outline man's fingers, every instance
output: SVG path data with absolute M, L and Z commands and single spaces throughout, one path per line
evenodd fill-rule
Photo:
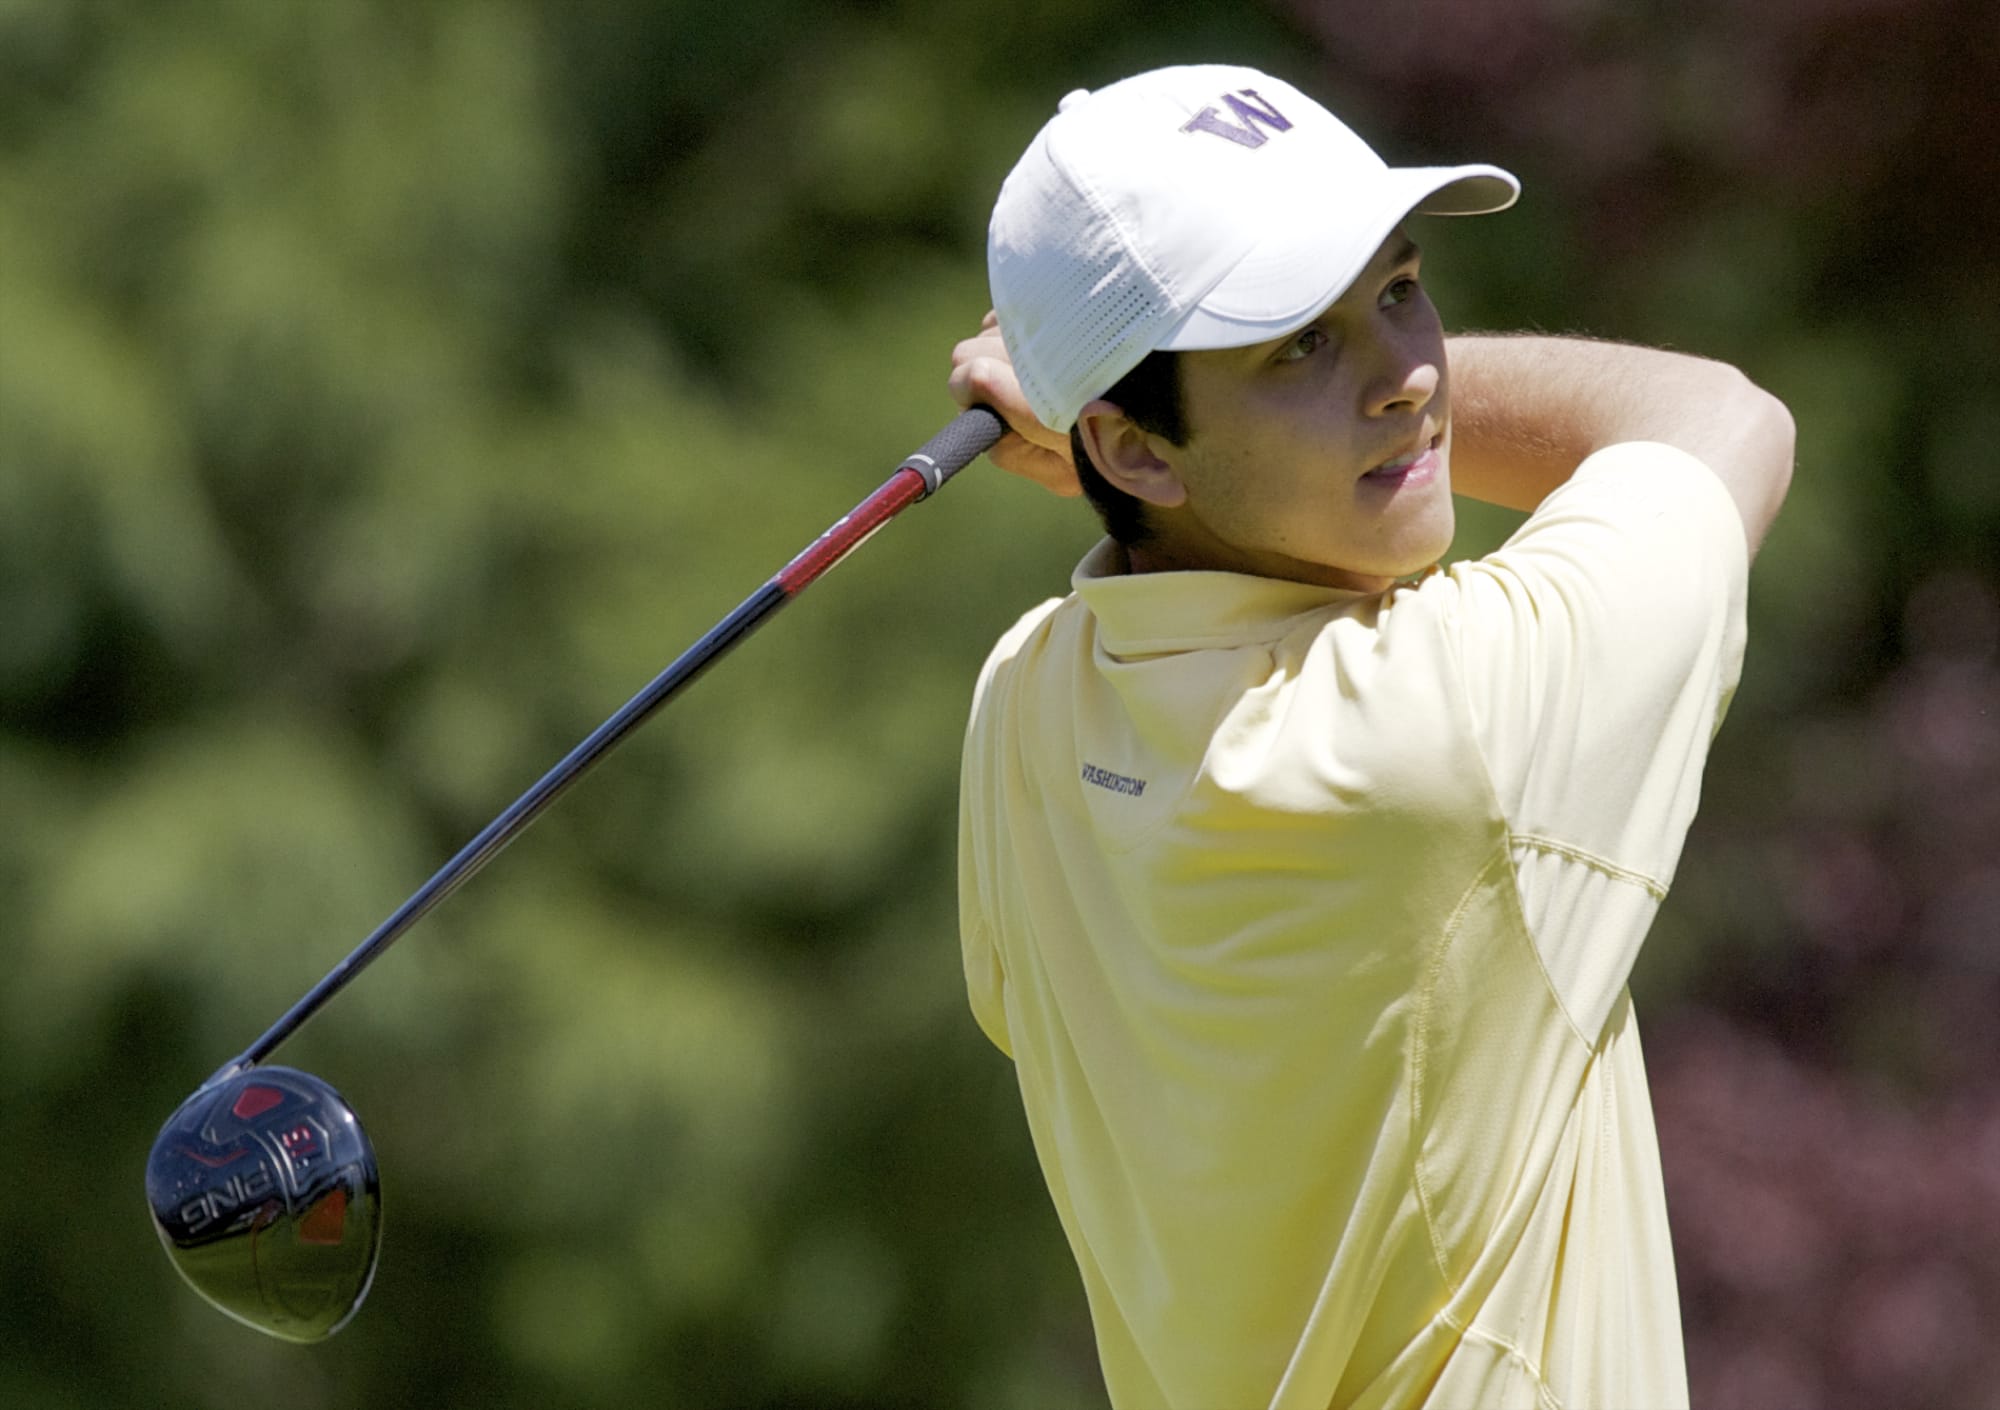
M 1034 445 L 1017 434 L 1008 433 L 988 453 L 989 458 L 1003 470 L 1029 480 L 1059 496 L 1074 497 L 1083 493 L 1073 465 L 1068 456 Z
M 996 465 L 1062 496 L 1081 494 L 1071 457 L 1070 437 L 1045 426 L 1029 406 L 1017 380 L 994 314 L 989 310 L 977 335 L 959 342 L 952 350 L 952 370 L 947 387 L 958 406 L 989 405 L 1001 415 L 1011 429 L 987 454 Z
M 984 403 L 999 411 L 1013 430 L 1038 446 L 1057 452 L 1067 453 L 1068 437 L 1043 425 L 1027 402 L 998 337 L 969 339 L 957 345 L 953 352 L 954 368 L 948 383 L 953 397 L 961 407 Z

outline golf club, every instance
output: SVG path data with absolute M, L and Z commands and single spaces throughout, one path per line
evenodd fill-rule
M 745 637 L 909 505 L 925 498 L 1000 438 L 1005 426 L 991 409 L 975 407 L 959 414 L 868 496 L 803 550 L 585 739 L 477 835 L 240 1055 L 213 1074 L 164 1124 L 149 1154 L 145 1185 L 155 1227 L 173 1265 L 201 1296 L 227 1315 L 270 1335 L 294 1342 L 317 1342 L 338 1330 L 356 1313 L 372 1282 L 380 1241 L 380 1182 L 374 1151 L 351 1107 L 331 1086 L 303 1071 L 258 1065 L 412 925 L 494 857 L 588 769 Z

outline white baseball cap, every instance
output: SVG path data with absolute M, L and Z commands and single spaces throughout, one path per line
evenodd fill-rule
M 988 231 L 990 290 L 1009 354 L 1028 403 L 1052 430 L 1068 430 L 1081 410 L 1156 349 L 1212 349 L 1252 345 L 1300 329 L 1343 292 L 1408 213 L 1476 214 L 1505 209 L 1520 193 L 1515 177 L 1492 165 L 1392 169 L 1339 119 L 1288 83 L 1246 67 L 1203 65 L 1160 69 L 1065 97 L 1002 185 Z

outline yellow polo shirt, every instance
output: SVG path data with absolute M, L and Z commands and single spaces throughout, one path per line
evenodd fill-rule
M 963 760 L 960 857 L 963 956 L 974 1015 L 1015 1066 L 1039 1162 L 1080 1269 L 1111 1399 L 1122 1410 L 1325 1410 L 1336 1407 L 1671 1407 L 1688 1403 L 1678 1305 L 1655 1131 L 1626 977 L 1671 878 L 1696 804 L 1704 757 L 1741 670 L 1747 567 L 1745 538 L 1730 497 L 1704 465 L 1665 445 L 1635 442 L 1595 454 L 1497 552 L 1377 596 L 1224 573 L 1125 574 L 1109 541 L 1080 564 L 1070 596 L 1032 610 L 997 645 L 979 679 Z

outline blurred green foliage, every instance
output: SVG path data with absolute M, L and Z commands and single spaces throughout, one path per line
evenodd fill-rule
M 1954 1404 L 1951 1388 L 2000 1378 L 1978 1331 L 2000 1318 L 1990 1211 L 2000 1181 L 2000 1074 L 1989 1035 L 2000 988 L 2000 605 L 2000 403 L 1994 227 L 1992 14 L 1970 0 L 1626 10 L 1526 0 L 1459 6 L 1025 4 L 390 0 L 0 0 L 0 873 L 9 974 L 0 989 L 0 1139 L 18 1194 L 0 1210 L 0 1405 L 939 1406 L 1040 1410 L 1100 1403 L 1079 1289 L 1033 1164 L 1008 1071 L 964 1015 L 952 907 L 957 744 L 973 674 L 996 632 L 1065 580 L 1093 533 L 1086 510 L 983 470 L 908 516 L 720 667 L 285 1048 L 360 1109 L 385 1167 L 386 1250 L 371 1304 L 337 1340 L 306 1350 L 266 1342 L 205 1308 L 152 1249 L 139 1176 L 156 1125 L 544 768 L 857 498 L 946 416 L 945 352 L 984 312 L 982 227 L 997 182 L 1060 93 L 1160 62 L 1219 56 L 1264 64 L 1325 95 L 1400 161 L 1495 159 L 1524 175 L 1529 197 L 1506 218 L 1426 229 L 1427 271 L 1454 325 L 1590 331 L 1735 359 L 1792 403 L 1802 430 L 1797 488 L 1757 570 L 1751 663 L 1674 899 L 1635 981 L 1650 1026 L 1696 1377 L 1705 1404 Z M 1742 1261 L 1742 1208 L 1793 1239 Z M 1507 516 L 1470 511 L 1460 550 L 1497 542 Z M 1892 1383 L 1840 1357 L 1891 1347 Z

